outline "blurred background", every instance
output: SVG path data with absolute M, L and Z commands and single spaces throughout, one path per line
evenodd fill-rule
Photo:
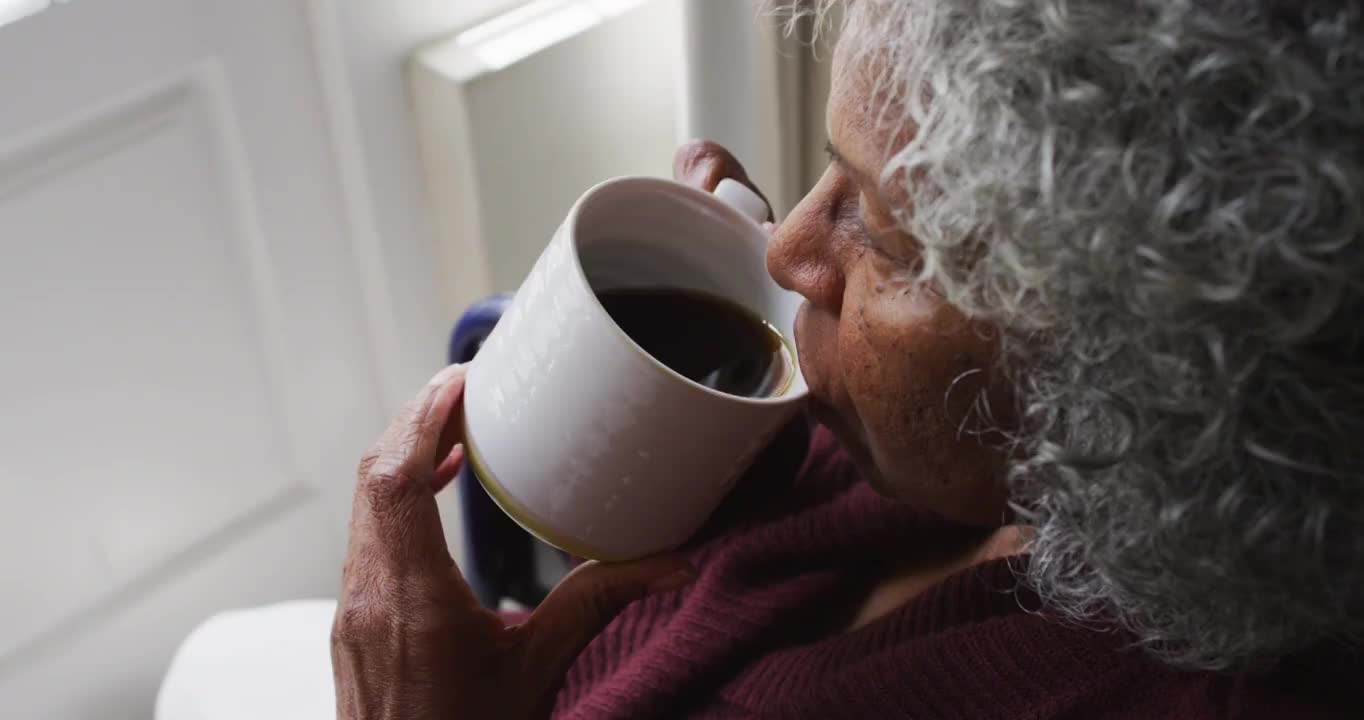
M 451 327 L 467 305 L 495 291 L 514 290 L 573 201 L 593 183 L 619 174 L 669 175 L 673 149 L 689 138 L 710 138 L 731 147 L 783 215 L 822 171 L 828 47 L 811 50 L 743 0 L 0 0 L 0 719 L 150 718 L 174 653 L 195 629 L 224 611 L 336 596 L 356 461 L 400 405 L 443 363 Z M 298 660 L 325 691 L 328 678 L 325 623 L 314 628 Z M 447 535 L 457 559 L 467 553 L 458 492 L 440 497 Z M 210 671 L 231 688 L 232 669 Z

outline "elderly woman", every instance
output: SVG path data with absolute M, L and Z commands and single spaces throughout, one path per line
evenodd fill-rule
M 345 587 L 332 638 L 339 711 L 343 718 L 706 717 L 1124 718 L 1339 717 L 1364 707 L 1356 647 L 1364 621 L 1364 14 L 1352 0 L 862 0 L 848 4 L 827 114 L 831 163 L 820 182 L 773 234 L 767 262 L 777 281 L 807 298 L 796 337 L 816 421 L 777 442 L 684 556 L 579 569 L 522 625 L 479 609 L 443 546 L 433 494 L 458 469 L 461 368 L 439 374 L 362 465 Z M 723 149 L 702 142 L 679 152 L 678 179 L 705 187 L 745 173 Z

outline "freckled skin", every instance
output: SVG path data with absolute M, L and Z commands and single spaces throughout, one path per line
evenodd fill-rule
M 1008 402 L 990 372 L 995 349 L 987 333 L 945 303 L 931 290 L 903 279 L 911 273 L 915 242 L 896 229 L 876 182 L 891 135 L 867 123 L 868 84 L 841 51 L 835 55 L 834 80 L 828 111 L 829 138 L 841 157 L 777 230 L 769 247 L 768 267 L 778 282 L 808 299 L 795 328 L 801 364 L 818 402 L 817 411 L 849 449 L 864 475 L 882 491 L 962 522 L 997 527 L 1007 518 L 998 437 L 978 437 L 967 414 L 980 391 L 987 391 L 996 419 L 1005 418 Z

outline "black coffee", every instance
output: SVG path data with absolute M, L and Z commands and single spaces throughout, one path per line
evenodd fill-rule
M 793 361 L 782 336 L 774 327 L 747 310 L 729 301 L 698 291 L 679 289 L 618 289 L 598 291 L 597 296 L 614 321 L 643 349 L 672 370 L 700 384 L 721 392 L 744 397 L 767 397 L 780 394 L 791 378 Z

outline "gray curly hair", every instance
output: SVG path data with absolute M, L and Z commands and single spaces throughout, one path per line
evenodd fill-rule
M 1051 612 L 1084 624 L 1122 623 L 1144 647 L 1178 667 L 1220 670 L 1253 667 L 1331 638 L 1358 638 L 1364 630 L 1364 37 L 1360 5 L 1349 0 L 861 0 L 847 6 L 841 39 L 878 70 L 878 89 L 889 97 L 883 120 L 918 131 L 906 146 L 891 148 L 882 178 L 888 195 L 910 198 L 896 219 L 923 246 L 917 280 L 936 284 L 955 306 L 1000 328 L 1003 367 L 1019 403 L 1009 478 L 1016 510 L 1037 531 L 1024 574 Z M 819 14 L 836 3 L 823 0 L 800 5 Z

